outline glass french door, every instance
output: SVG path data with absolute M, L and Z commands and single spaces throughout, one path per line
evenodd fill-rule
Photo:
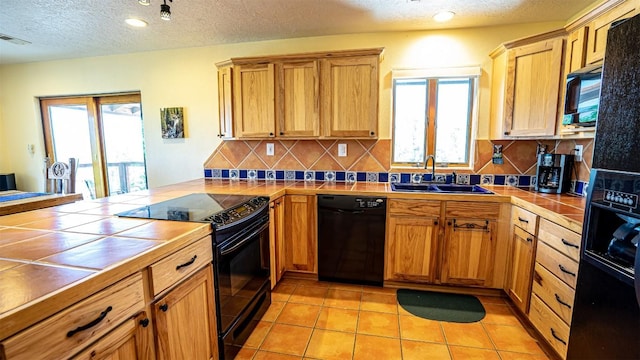
M 68 162 L 69 157 L 78 159 L 78 168 L 76 178 L 76 192 L 82 192 L 85 199 L 96 198 L 147 189 L 147 183 L 142 115 L 139 94 L 94 97 L 56 98 L 41 99 L 41 106 L 47 156 L 53 161 Z

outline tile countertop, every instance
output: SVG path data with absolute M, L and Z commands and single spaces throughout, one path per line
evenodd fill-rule
M 510 202 L 534 212 L 577 232 L 581 232 L 585 199 L 576 196 L 540 194 L 506 186 L 485 186 L 496 195 L 435 194 L 392 192 L 389 185 L 384 183 L 345 183 L 221 180 L 199 179 L 159 188 L 94 200 L 84 201 L 0 217 L 0 333 L 1 340 L 20 330 L 147 266 L 210 232 L 208 224 L 121 218 L 113 214 L 192 193 L 233 193 L 268 196 L 275 199 L 285 194 L 311 195 L 324 193 L 331 194 L 359 194 L 392 198 L 427 198 L 437 200 L 445 200 Z

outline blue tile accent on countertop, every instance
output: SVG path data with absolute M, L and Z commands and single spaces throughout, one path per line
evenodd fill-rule
M 212 170 L 210 169 L 204 169 L 204 177 L 207 178 L 211 178 L 212 176 Z
M 495 175 L 494 180 L 494 185 L 504 185 L 505 183 L 505 176 L 503 175 Z
M 357 171 L 356 178 L 357 181 L 366 182 L 367 178 L 366 172 L 358 172 Z
M 279 180 L 283 180 L 284 178 L 284 171 L 282 170 L 276 170 L 275 175 L 276 173 L 276 179 Z
M 260 179 L 265 179 L 266 177 L 266 172 L 263 170 L 258 170 L 257 173 L 257 178 Z
M 222 172 L 222 178 L 224 179 L 228 179 L 229 177 L 229 169 L 223 169 Z
M 324 172 L 322 171 L 316 171 L 315 174 L 315 180 L 318 181 L 323 181 L 324 179 Z
M 385 183 L 389 181 L 389 174 L 385 172 L 382 172 L 378 173 L 378 181 L 382 183 Z
M 343 171 L 337 171 L 336 174 L 336 181 L 345 181 L 346 177 L 345 172 Z
M 295 179 L 298 180 L 304 180 L 304 171 L 295 171 Z
M 480 179 L 481 179 L 480 175 L 470 175 L 470 185 L 475 185 L 480 184 Z

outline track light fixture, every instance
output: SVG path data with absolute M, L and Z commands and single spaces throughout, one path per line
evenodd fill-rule
M 167 4 L 167 0 L 164 0 L 163 0 L 163 4 L 160 5 L 160 18 L 163 20 L 171 20 L 171 13 L 170 6 Z M 152 0 L 138 0 L 138 3 L 142 5 L 146 6 L 150 5 L 151 1 Z M 170 3 L 174 0 L 168 0 Z
M 164 0 L 164 3 L 160 5 L 161 10 L 160 13 L 161 14 L 160 16 L 162 20 L 167 20 L 167 21 L 171 20 L 171 15 L 170 6 L 166 4 L 166 0 Z M 171 2 L 172 2 L 172 0 L 168 0 Z

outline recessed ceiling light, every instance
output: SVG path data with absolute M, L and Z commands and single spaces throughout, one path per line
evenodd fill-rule
M 433 19 L 438 22 L 445 22 L 451 20 L 455 14 L 453 12 L 449 11 L 443 11 L 439 12 L 433 16 Z
M 142 20 L 134 18 L 129 18 L 124 21 L 129 25 L 135 27 L 145 27 L 149 24 L 148 23 Z

